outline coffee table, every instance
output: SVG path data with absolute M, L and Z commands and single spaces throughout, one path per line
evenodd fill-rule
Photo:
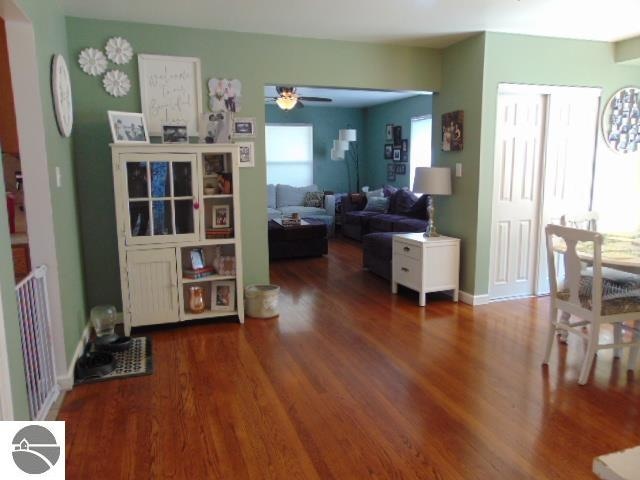
M 327 228 L 325 222 L 311 218 L 304 218 L 305 224 L 297 226 L 290 226 L 284 227 L 271 219 L 268 223 L 268 233 L 269 255 L 269 260 L 297 258 L 317 256 L 321 256 L 328 253 L 328 249 Z

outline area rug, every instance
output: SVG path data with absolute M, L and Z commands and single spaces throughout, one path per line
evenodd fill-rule
M 116 366 L 115 370 L 108 374 L 98 377 L 91 377 L 80 380 L 76 378 L 75 385 L 106 381 L 111 380 L 138 376 L 151 375 L 153 372 L 152 342 L 150 337 L 134 337 L 130 348 L 126 351 L 113 353 L 116 360 Z

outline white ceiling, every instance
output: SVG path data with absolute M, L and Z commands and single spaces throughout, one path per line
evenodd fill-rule
M 313 102 L 301 100 L 305 106 L 326 107 L 364 108 L 414 96 L 430 94 L 429 92 L 405 91 L 389 91 L 361 90 L 330 88 L 296 87 L 296 93 L 300 96 L 307 96 L 331 98 L 333 102 Z M 278 96 L 274 86 L 265 86 L 264 91 L 265 98 Z M 270 105 L 276 103 L 264 101 Z
M 289 36 L 373 42 L 383 42 L 442 47 L 478 31 L 491 31 L 594 40 L 613 41 L 640 35 L 640 0 L 366 0 L 148 0 L 61 0 L 67 15 L 246 32 L 266 33 Z

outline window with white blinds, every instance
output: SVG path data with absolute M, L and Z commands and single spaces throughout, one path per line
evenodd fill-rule
M 265 134 L 266 146 L 267 184 L 283 184 L 295 186 L 305 186 L 313 183 L 313 127 L 309 124 L 267 124 Z

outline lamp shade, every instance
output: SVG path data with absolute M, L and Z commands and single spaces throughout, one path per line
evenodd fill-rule
M 433 195 L 451 195 L 452 191 L 451 180 L 451 170 L 447 167 L 416 167 L 413 187 L 413 191 L 417 193 L 423 193 Z
M 352 142 L 357 140 L 357 131 L 354 129 L 340 129 L 339 132 L 339 139 L 343 141 Z
M 335 161 L 344 160 L 344 151 L 342 150 L 337 150 L 334 148 L 332 148 L 331 151 L 331 160 Z
M 337 151 L 345 151 L 349 149 L 349 142 L 344 140 L 333 140 L 333 149 Z

